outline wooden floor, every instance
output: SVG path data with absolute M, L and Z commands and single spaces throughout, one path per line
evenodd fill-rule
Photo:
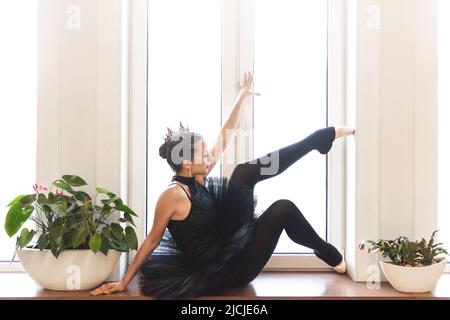
M 245 287 L 222 290 L 211 295 L 198 298 L 205 299 L 255 300 L 260 299 L 321 299 L 443 299 L 450 300 L 450 274 L 444 274 L 433 292 L 422 294 L 406 294 L 397 292 L 388 283 L 382 282 L 380 289 L 369 289 L 366 284 L 353 282 L 347 275 L 342 275 L 332 272 L 263 272 L 251 283 Z M 67 292 L 43 290 L 25 273 L 10 273 L 0 273 L 0 299 L 56 299 L 60 300 L 77 299 L 129 299 L 133 300 L 150 299 L 150 297 L 142 296 L 137 285 L 137 279 L 133 280 L 126 292 L 103 296 L 90 296 L 88 291 L 71 291 Z

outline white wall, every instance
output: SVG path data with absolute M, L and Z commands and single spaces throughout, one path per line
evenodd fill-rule
M 47 185 L 64 174 L 75 174 L 84 178 L 89 186 L 85 190 L 93 195 L 97 186 L 105 187 L 122 195 L 121 188 L 121 93 L 121 11 L 122 0 L 40 0 L 38 18 L 38 122 L 37 157 L 37 184 Z
M 377 258 L 358 251 L 357 244 L 364 239 L 392 238 L 402 235 L 415 239 L 419 237 L 429 237 L 437 225 L 437 23 L 437 5 L 435 0 L 348 0 L 348 29 L 347 102 L 350 124 L 356 126 L 357 132 L 355 139 L 348 141 L 347 156 L 348 161 L 347 172 L 348 185 L 347 194 L 347 228 L 346 250 L 350 274 L 353 279 L 364 282 L 367 278 L 368 266 L 377 265 Z

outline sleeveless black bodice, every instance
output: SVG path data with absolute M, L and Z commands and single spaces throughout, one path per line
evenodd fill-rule
M 168 224 L 168 228 L 172 236 L 181 250 L 189 257 L 194 265 L 203 265 L 212 260 L 220 244 L 217 238 L 218 233 L 217 226 L 217 219 L 218 209 L 216 200 L 206 187 L 196 181 L 194 177 L 188 177 L 176 175 L 172 177 L 172 181 L 177 181 L 189 186 L 190 197 L 186 192 L 191 202 L 191 207 L 188 216 L 182 220 L 170 220 Z
M 142 294 L 150 295 L 157 299 L 187 299 L 198 296 L 218 287 L 231 268 L 238 262 L 232 258 L 243 249 L 253 236 L 257 220 L 255 213 L 256 200 L 251 189 L 235 180 L 229 180 L 225 177 L 219 177 L 209 176 L 205 178 L 205 186 L 199 183 L 193 178 L 176 175 L 172 177 L 172 182 L 177 181 L 189 186 L 191 206 L 189 214 L 184 220 L 170 220 L 159 245 L 141 267 L 139 284 Z M 186 190 L 186 186 L 179 186 Z

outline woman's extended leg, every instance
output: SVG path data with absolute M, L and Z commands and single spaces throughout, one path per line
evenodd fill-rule
M 254 236 L 240 253 L 233 257 L 233 268 L 223 281 L 223 286 L 240 286 L 245 285 L 253 280 L 260 272 L 271 256 L 277 244 L 282 231 L 285 230 L 290 239 L 299 244 L 307 247 L 313 249 L 315 254 L 330 266 L 336 266 L 341 262 L 343 258 L 339 251 L 332 245 L 323 240 L 315 231 L 303 215 L 297 206 L 292 201 L 285 199 L 274 202 L 258 219 L 257 229 Z
M 297 142 L 271 152 L 263 156 L 253 160 L 238 164 L 235 168 L 230 178 L 237 180 L 247 185 L 253 190 L 256 183 L 274 176 L 278 175 L 283 172 L 294 163 L 312 150 L 317 150 L 322 154 L 326 154 L 330 150 L 335 139 L 336 133 L 336 128 L 332 126 L 316 130 L 305 138 Z

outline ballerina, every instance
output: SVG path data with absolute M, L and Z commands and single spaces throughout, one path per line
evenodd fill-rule
M 342 255 L 333 245 L 323 240 L 315 231 L 294 202 L 286 199 L 275 200 L 259 217 L 255 213 L 256 202 L 253 191 L 256 184 L 282 173 L 298 160 L 313 150 L 326 155 L 331 148 L 335 139 L 354 134 L 354 128 L 332 126 L 318 129 L 301 140 L 253 160 L 237 164 L 229 178 L 208 176 L 229 142 L 222 139 L 227 131 L 235 127 L 242 102 L 246 97 L 260 94 L 252 91 L 253 75 L 246 73 L 233 109 L 224 125 L 214 146 L 209 151 L 202 136 L 184 127 L 181 122 L 177 133 L 169 129 L 159 151 L 160 156 L 165 159 L 175 173 L 169 186 L 158 198 L 152 229 L 140 247 L 131 265 L 121 281 L 100 286 L 91 292 L 92 295 L 107 294 L 124 291 L 136 273 L 140 273 L 139 285 L 142 293 L 158 299 L 188 299 L 209 293 L 220 288 L 244 286 L 253 280 L 261 271 L 274 251 L 282 231 L 285 230 L 290 239 L 299 244 L 313 249 L 314 254 L 340 273 L 346 273 L 346 265 Z M 277 170 L 264 170 L 275 158 Z

